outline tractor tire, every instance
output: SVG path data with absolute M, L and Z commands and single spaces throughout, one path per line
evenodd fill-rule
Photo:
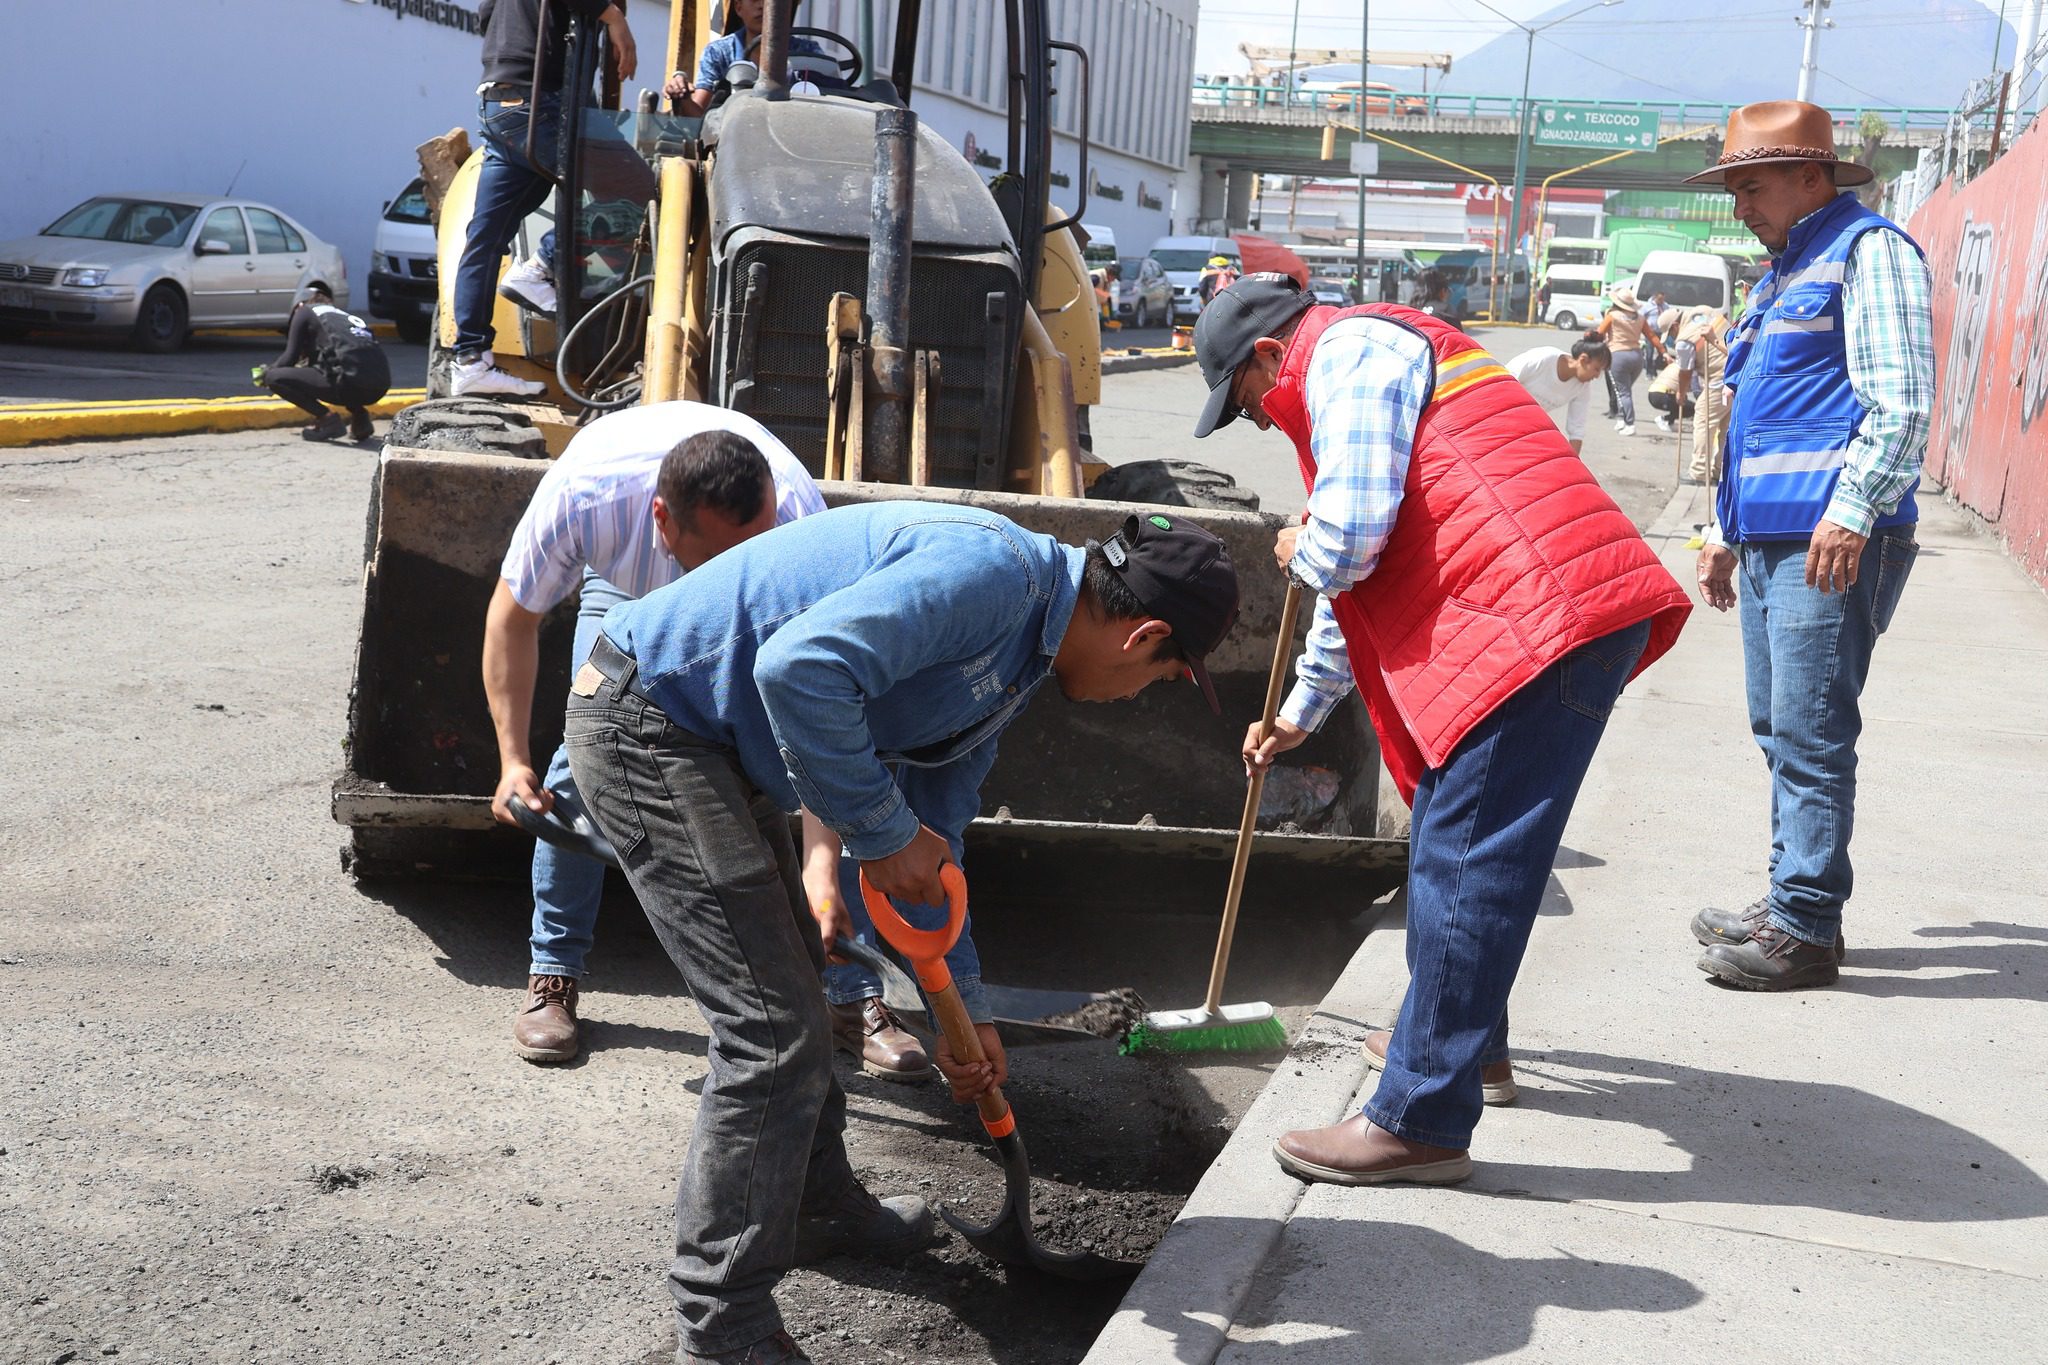
M 499 455 L 542 460 L 548 457 L 544 435 L 524 412 L 512 406 L 484 398 L 446 398 L 425 400 L 401 411 L 393 420 L 386 439 L 387 445 L 432 450 Z
M 1260 499 L 1255 492 L 1238 487 L 1231 476 L 1209 466 L 1191 461 L 1174 459 L 1137 461 L 1111 467 L 1096 479 L 1087 496 L 1096 499 L 1217 510 L 1258 512 Z

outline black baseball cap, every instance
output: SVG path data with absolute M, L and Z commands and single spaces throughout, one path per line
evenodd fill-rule
M 1198 439 L 1233 421 L 1239 415 L 1230 398 L 1231 385 L 1240 367 L 1252 356 L 1257 340 L 1274 335 L 1314 304 L 1314 298 L 1290 276 L 1275 272 L 1259 272 L 1246 275 L 1214 298 L 1200 313 L 1193 335 L 1195 353 L 1211 393 L 1193 432 Z
M 1212 711 L 1221 715 L 1220 705 L 1205 665 L 1206 657 L 1229 635 L 1239 610 L 1239 586 L 1233 563 L 1221 538 L 1190 522 L 1160 513 L 1128 517 L 1118 532 L 1099 544 L 1111 569 L 1118 574 L 1152 616 L 1167 623 Z

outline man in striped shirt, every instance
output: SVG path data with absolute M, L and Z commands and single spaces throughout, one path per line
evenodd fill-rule
M 1834 983 L 1843 951 L 1842 920 L 1852 883 L 1848 846 L 1853 820 L 1861 694 L 1877 639 L 1891 621 L 1917 549 L 1915 491 L 1924 459 L 1935 391 L 1928 270 L 1909 235 L 1842 191 L 1873 179 L 1869 169 L 1836 157 L 1829 113 L 1800 101 L 1770 101 L 1736 110 L 1718 164 L 1692 180 L 1720 182 L 1734 197 L 1735 213 L 1773 255 L 1772 271 L 1758 285 L 1730 340 L 1725 376 L 1732 407 L 1714 526 L 1696 564 L 1700 594 L 1717 611 L 1740 605 L 1748 711 L 1773 784 L 1769 889 L 1743 910 L 1705 908 L 1692 921 L 1702 969 L 1728 986 L 1778 991 Z
M 544 476 L 512 537 L 485 623 L 484 680 L 501 752 L 501 774 L 492 804 L 496 816 L 511 824 L 504 805 L 517 799 L 540 811 L 552 808 L 555 790 L 575 794 L 565 752 L 557 749 L 544 780 L 532 762 L 529 737 L 541 622 L 553 607 L 580 591 L 572 664 L 587 656 L 605 613 L 619 602 L 642 597 L 744 540 L 825 509 L 817 484 L 794 455 L 756 420 L 720 407 L 681 401 L 632 408 L 602 417 L 578 434 Z M 579 1051 L 577 1001 L 602 890 L 603 866 L 543 842 L 535 845 L 529 993 L 513 1027 L 519 1055 L 535 1063 L 567 1061 Z M 859 966 L 829 967 L 825 986 L 840 1047 L 860 1055 L 867 1070 L 893 1079 L 921 1080 L 930 1074 L 929 1059 L 881 1002 L 881 983 Z M 873 931 L 861 915 L 858 930 L 871 942 Z

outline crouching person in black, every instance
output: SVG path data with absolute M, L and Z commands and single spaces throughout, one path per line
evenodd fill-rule
M 309 286 L 292 312 L 284 354 L 255 373 L 258 383 L 309 413 L 316 421 L 300 431 L 304 439 L 330 441 L 345 436 L 358 442 L 370 439 L 374 428 L 367 407 L 383 399 L 391 385 L 388 361 L 365 320 L 338 308 L 324 288 Z M 347 419 L 325 404 L 347 409 Z

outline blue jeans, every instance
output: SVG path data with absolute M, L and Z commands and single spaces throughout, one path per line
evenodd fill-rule
M 1616 700 L 1649 639 L 1647 621 L 1595 640 L 1565 656 L 1510 696 L 1466 735 L 1443 765 L 1423 773 L 1413 800 L 1406 942 L 1410 979 L 1377 1089 L 1362 1111 L 1375 1125 L 1409 1140 L 1449 1148 L 1466 1149 L 1482 1109 L 1481 1067 L 1507 1059 L 1507 1003 L 1574 801 Z
M 1846 592 L 1823 594 L 1804 582 L 1808 541 L 1760 541 L 1738 546 L 1741 581 L 1738 594 L 1750 725 L 1770 771 L 1772 824 L 1770 920 L 1782 930 L 1811 944 L 1833 944 L 1854 881 L 1848 850 L 1853 824 L 1860 700 L 1877 638 L 1890 624 L 1918 549 L 1912 525 L 1879 529 L 1864 548 L 1855 585 Z
M 455 352 L 465 358 L 490 349 L 494 338 L 493 316 L 501 259 L 525 218 L 546 203 L 555 186 L 551 179 L 526 158 L 525 146 L 530 114 L 524 103 L 513 105 L 485 98 L 479 108 L 485 158 L 477 182 L 464 248 L 457 266 L 452 297 L 456 329 Z M 541 166 L 553 167 L 560 124 L 560 95 L 545 92 L 539 100 L 534 153 Z M 553 231 L 543 236 L 540 248 L 543 259 L 553 259 Z
M 1645 370 L 1645 353 L 1640 350 L 1617 350 L 1612 351 L 1610 375 L 1620 419 L 1632 426 L 1636 419 L 1633 387 Z
M 530 974 L 584 977 L 602 896 L 605 865 L 537 840 L 532 865 L 533 912 L 530 939 Z M 585 568 L 572 649 L 572 670 L 589 657 L 606 613 L 616 604 L 631 599 L 629 594 Z M 865 967 L 828 965 L 825 971 L 825 994 L 832 1003 L 844 1004 L 883 994 L 881 982 Z M 545 784 L 582 804 L 573 779 L 566 744 L 558 748 L 546 770 Z M 873 946 L 877 934 L 856 893 L 848 901 L 859 940 Z M 848 858 L 843 865 L 858 868 Z

